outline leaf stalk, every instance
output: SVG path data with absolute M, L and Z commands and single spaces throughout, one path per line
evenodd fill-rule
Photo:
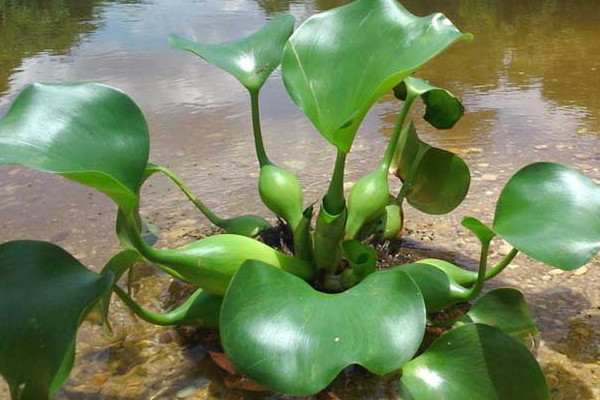
M 253 131 L 256 154 L 261 167 L 272 164 L 267 155 L 265 150 L 264 145 L 261 128 L 260 118 L 259 101 L 259 90 L 250 90 L 251 108 Z
M 485 281 L 489 280 L 495 277 L 503 271 L 514 259 L 518 254 L 519 251 L 517 249 L 513 248 L 500 262 L 486 272 Z
M 113 290 L 125 304 L 129 307 L 132 312 L 143 320 L 149 323 L 160 326 L 179 325 L 188 323 L 192 323 L 196 325 L 214 325 L 207 321 L 202 320 L 199 315 L 195 315 L 198 311 L 211 312 L 211 304 L 205 303 L 204 310 L 195 310 L 196 313 L 189 313 L 196 305 L 199 297 L 206 294 L 200 289 L 196 290 L 185 302 L 178 307 L 170 311 L 163 313 L 154 312 L 145 308 L 138 303 L 125 291 L 115 284 Z
M 380 168 L 385 171 L 389 170 L 395 153 L 397 149 L 399 139 L 406 120 L 408 114 L 417 95 L 411 91 L 409 91 L 396 121 L 395 127 L 389 142 L 384 156 L 380 164 Z
M 334 169 L 328 190 L 323 200 L 323 205 L 328 213 L 332 215 L 336 215 L 341 214 L 345 206 L 344 193 L 344 179 L 345 163 L 347 154 L 338 149 L 337 152 Z
M 467 299 L 470 300 L 476 297 L 480 294 L 486 280 L 487 264 L 488 254 L 490 241 L 482 241 L 481 251 L 480 255 L 478 275 L 477 280 L 474 285 L 469 291 L 467 295 Z
M 208 208 L 176 174 L 168 169 L 164 167 L 160 166 L 156 166 L 152 169 L 158 170 L 166 176 L 181 189 L 181 190 L 200 212 L 216 226 L 220 226 L 223 224 L 224 220 L 218 216 Z

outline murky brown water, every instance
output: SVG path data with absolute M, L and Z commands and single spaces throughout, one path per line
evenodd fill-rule
M 257 171 L 250 132 L 248 98 L 236 81 L 193 56 L 168 48 L 165 36 L 171 32 L 213 43 L 242 37 L 263 24 L 273 13 L 290 12 L 301 21 L 315 12 L 346 2 L 338 0 L 158 0 L 134 1 L 70 0 L 0 0 L 0 116 L 23 87 L 31 82 L 96 81 L 116 86 L 130 93 L 146 113 L 152 132 L 152 161 L 172 167 L 212 208 L 227 216 L 242 209 L 269 217 L 258 201 L 255 183 Z M 424 69 L 420 75 L 462 97 L 468 113 L 452 131 L 439 133 L 418 122 L 422 137 L 431 143 L 464 154 L 474 177 L 470 195 L 462 206 L 446 217 L 430 217 L 408 210 L 407 237 L 423 245 L 443 249 L 446 256 L 468 263 L 477 252 L 476 242 L 457 227 L 463 215 L 474 215 L 490 222 L 495 201 L 504 181 L 521 166 L 539 160 L 552 160 L 571 165 L 600 181 L 600 1 L 594 0 L 404 0 L 405 5 L 416 14 L 444 11 L 461 30 L 475 33 L 476 41 L 459 44 Z M 70 400 L 171 399 L 183 388 L 195 397 L 237 399 L 253 396 L 225 389 L 220 374 L 198 347 L 180 345 L 169 329 L 157 329 L 131 319 L 116 302 L 117 334 L 111 338 L 92 326 L 81 330 L 77 371 L 57 398 Z M 519 255 L 516 268 L 509 269 L 496 283 L 520 286 L 529 299 L 543 333 L 540 355 L 556 400 L 600 399 L 600 264 L 596 259 L 588 269 L 573 273 L 559 273 Z M 50 240 L 68 249 L 93 268 L 99 268 L 118 248 L 112 233 L 115 208 L 104 196 L 64 180 L 15 167 L 0 167 L 0 241 L 27 238 Z M 295 170 L 306 189 L 307 202 L 318 200 L 324 191 L 335 154 L 288 98 L 277 72 L 263 89 L 261 101 L 267 150 L 275 161 Z M 205 222 L 165 180 L 156 179 L 144 192 L 145 212 L 164 229 L 164 243 L 173 243 Z M 347 176 L 350 183 L 373 168 L 381 154 L 399 106 L 389 97 L 376 104 L 362 127 L 349 160 Z M 360 383 L 341 382 L 333 392 L 342 399 L 386 398 L 385 388 L 368 380 Z M 139 277 L 140 296 L 148 305 L 161 306 L 167 291 L 152 275 Z M 0 398 L 7 397 L 0 382 Z M 495 252 L 505 251 L 500 243 Z

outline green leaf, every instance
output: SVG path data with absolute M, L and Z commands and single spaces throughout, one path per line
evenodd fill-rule
M 555 163 L 542 162 L 528 165 L 516 173 L 508 182 L 501 193 L 496 208 L 493 229 L 505 240 L 518 250 L 535 259 L 564 270 L 572 270 L 580 267 L 590 261 L 600 251 L 600 187 L 587 177 L 571 168 Z
M 470 231 L 478 238 L 480 242 L 485 244 L 489 244 L 496 235 L 490 228 L 479 220 L 473 217 L 466 217 L 461 221 L 461 225 L 466 228 Z
M 220 324 L 219 320 L 221 307 L 223 298 L 218 296 L 212 295 L 201 289 L 198 289 L 181 305 L 167 314 L 176 320 L 177 324 L 218 329 Z
M 115 226 L 115 230 L 118 241 L 120 245 L 123 249 L 136 249 L 128 234 L 126 225 L 125 220 L 125 215 L 123 210 L 119 207 L 117 215 Z M 156 242 L 155 237 L 151 234 L 149 235 L 147 230 L 145 229 L 145 225 L 144 221 L 137 211 L 133 214 L 135 215 L 136 226 L 142 238 L 149 246 L 153 246 Z
M 469 286 L 473 285 L 476 281 L 478 276 L 477 272 L 467 270 L 453 264 L 444 260 L 434 259 L 423 259 L 416 262 L 418 264 L 427 264 L 435 267 L 441 270 L 450 277 L 450 279 L 462 286 Z
M 228 233 L 235 234 L 252 238 L 257 236 L 262 232 L 272 227 L 271 224 L 263 218 L 259 216 L 251 214 L 247 214 L 227 219 L 222 218 L 219 222 L 219 226 Z
M 143 307 L 124 291 L 118 287 L 115 287 L 115 292 L 134 313 L 145 321 L 155 325 L 165 326 L 174 325 L 188 325 L 207 328 L 218 329 L 219 325 L 219 317 L 222 301 L 222 297 L 212 295 L 201 289 L 197 289 L 184 303 L 174 309 L 162 314 L 148 310 Z
M 323 198 L 315 226 L 314 237 L 314 258 L 317 268 L 334 274 L 339 268 L 342 255 L 341 243 L 342 241 L 347 218 L 347 209 L 345 206 L 339 214 L 333 215 L 328 212 L 325 206 L 325 202 Z
M 460 318 L 458 322 L 465 323 L 481 323 L 497 327 L 515 338 L 529 348 L 533 348 L 537 344 L 539 337 L 539 332 L 530 312 L 529 308 L 523 295 L 520 291 L 512 288 L 498 288 L 489 292 L 476 301 L 467 314 Z
M 436 340 L 431 347 L 404 367 L 399 389 L 403 400 L 453 399 L 468 400 L 550 400 L 550 392 L 542 372 L 537 362 L 530 352 L 516 340 L 497 328 L 481 324 L 472 324 L 453 329 Z
M 144 220 L 139 213 L 139 206 L 134 213 L 137 231 L 138 230 L 142 238 L 149 246 L 153 246 L 158 241 L 158 237 L 160 232 L 158 227 Z M 119 206 L 115 227 L 115 232 L 120 246 L 124 249 L 136 249 L 132 242 L 126 229 L 124 212 Z M 151 163 L 147 163 L 140 187 L 143 186 L 147 180 L 157 173 L 161 172 L 160 167 Z
M 311 230 L 311 223 L 314 212 L 314 205 L 309 205 L 303 212 L 302 218 L 292 233 L 294 246 L 294 256 L 307 261 L 312 262 L 313 260 L 313 236 Z
M 123 92 L 105 85 L 90 83 L 76 84 L 32 84 L 19 95 L 4 118 L 0 122 L 0 164 L 19 164 L 45 172 L 58 173 L 72 180 L 100 190 L 125 209 L 132 210 L 138 206 L 138 196 L 149 154 L 149 136 L 145 118 L 136 104 Z
M 398 369 L 414 355 L 420 344 L 425 330 L 425 309 L 420 292 L 412 280 L 402 271 L 381 271 L 372 274 L 356 286 L 340 294 L 327 294 L 316 291 L 305 282 L 285 272 L 256 261 L 248 261 L 240 269 L 232 281 L 223 303 L 221 315 L 221 337 L 226 352 L 240 372 L 269 388 L 286 394 L 305 395 L 316 393 L 324 388 L 348 365 L 359 364 L 378 375 L 388 374 Z
M 471 38 L 470 34 L 462 34 L 442 13 L 423 17 L 414 16 L 395 0 L 359 0 L 346 5 L 311 17 L 293 34 L 285 48 L 282 64 L 284 82 L 290 95 L 324 137 L 345 153 L 349 152 L 356 132 L 366 114 L 374 102 L 435 56 L 457 41 Z
M 76 332 L 85 314 L 112 286 L 113 274 L 101 275 L 91 272 L 68 253 L 59 247 L 49 243 L 34 241 L 14 241 L 0 245 L 0 373 L 8 382 L 14 400 L 45 400 L 64 383 L 73 364 Z
M 344 255 L 347 260 L 353 276 L 359 281 L 363 280 L 367 276 L 376 271 L 376 266 L 378 258 L 377 252 L 374 248 L 363 243 L 357 240 L 347 240 L 342 243 L 342 250 Z
M 233 76 L 250 91 L 258 91 L 270 75 L 280 64 L 284 47 L 294 28 L 294 16 L 284 14 L 274 18 L 264 27 L 244 39 L 221 44 L 203 44 L 194 42 L 172 34 L 169 38 L 171 46 L 182 50 L 186 50 L 196 54 L 208 62 L 227 72 Z
M 143 257 L 136 251 L 132 249 L 127 249 L 118 253 L 109 260 L 102 270 L 102 274 L 105 275 L 112 274 L 115 284 L 119 281 L 123 274 L 139 262 L 144 261 Z M 112 329 L 108 316 L 112 291 L 108 291 L 94 306 L 90 313 L 96 314 L 99 324 L 105 326 L 110 332 Z
M 385 209 L 385 214 L 381 220 L 381 236 L 383 239 L 390 240 L 396 239 L 400 233 L 403 227 L 404 223 L 404 215 L 402 207 L 395 203 L 393 204 L 388 204 Z
M 388 240 L 393 240 L 398 237 L 403 227 L 404 221 L 404 215 L 402 207 L 397 204 L 395 196 L 390 194 L 389 197 L 388 204 L 385 208 L 384 213 L 377 219 L 369 223 L 364 224 L 360 231 L 358 236 L 362 238 L 368 238 L 369 236 L 377 234 L 383 239 Z
M 413 263 L 415 264 L 407 264 L 395 267 L 393 268 L 406 272 L 415 282 L 421 291 L 426 306 L 427 312 L 433 312 L 442 310 L 456 303 L 467 300 L 470 293 L 470 291 L 459 284 L 441 269 L 428 264 Z
M 452 128 L 464 113 L 464 108 L 460 101 L 451 93 L 447 90 L 430 85 L 428 82 L 415 77 L 409 76 L 404 81 L 394 88 L 394 95 L 400 100 L 405 101 L 409 92 L 416 96 L 420 96 L 425 104 L 426 110 L 423 118 L 433 126 L 439 129 L 448 129 Z
M 470 184 L 470 172 L 468 166 L 460 157 L 448 151 L 433 147 L 419 139 L 414 126 L 411 121 L 404 129 L 399 141 L 397 153 L 395 157 L 397 166 L 396 174 L 408 188 L 406 197 L 410 205 L 425 213 L 436 215 L 448 213 L 458 207 L 467 195 Z
M 259 241 L 242 236 L 229 234 L 221 234 L 207 237 L 179 248 L 169 249 L 160 249 L 142 248 L 138 249 L 147 259 L 155 263 L 160 268 L 171 275 L 183 281 L 200 287 L 209 293 L 219 296 L 224 295 L 231 280 L 241 265 L 248 260 L 258 260 L 274 267 L 279 268 L 307 280 L 313 279 L 315 272 L 314 266 L 308 261 L 285 254 Z

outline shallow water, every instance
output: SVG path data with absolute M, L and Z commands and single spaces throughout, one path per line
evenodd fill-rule
M 211 206 L 224 215 L 234 215 L 241 209 L 269 217 L 258 201 L 255 185 L 257 170 L 250 131 L 248 97 L 236 81 L 192 55 L 170 49 L 165 39 L 169 32 L 212 43 L 239 38 L 253 31 L 278 12 L 291 12 L 300 22 L 314 13 L 346 2 L 337 0 L 149 0 L 145 1 L 57 0 L 0 0 L 0 116 L 19 92 L 30 82 L 97 81 L 118 87 L 129 93 L 143 108 L 151 128 L 153 161 L 173 168 Z M 600 174 L 600 2 L 587 0 L 455 0 L 404 0 L 405 7 L 419 15 L 442 11 L 461 29 L 476 34 L 472 43 L 460 43 L 425 67 L 419 75 L 453 91 L 465 103 L 467 114 L 452 131 L 436 132 L 420 121 L 418 109 L 414 114 L 422 139 L 464 155 L 472 169 L 472 189 L 466 202 L 447 217 L 430 217 L 408 210 L 406 236 L 421 245 L 444 249 L 448 256 L 467 263 L 477 252 L 476 243 L 457 226 L 463 215 L 473 215 L 490 222 L 495 201 L 504 181 L 523 165 L 540 160 L 555 160 L 578 168 L 597 180 Z M 194 386 L 206 395 L 208 378 L 219 383 L 218 374 L 198 347 L 182 347 L 170 339 L 170 331 L 134 322 L 118 307 L 119 332 L 111 339 L 96 328 L 85 327 L 81 334 L 78 367 L 59 399 L 98 399 L 173 398 L 178 389 Z M 559 273 L 519 255 L 516 268 L 509 269 L 497 283 L 517 285 L 526 292 L 546 341 L 539 351 L 556 399 L 600 399 L 600 314 L 600 270 L 593 265 L 583 274 Z M 93 268 L 99 268 L 118 248 L 112 233 L 115 208 L 104 196 L 65 180 L 11 166 L 0 168 L 0 241 L 27 238 L 50 240 L 68 249 Z M 307 202 L 318 201 L 325 188 L 334 153 L 287 96 L 277 72 L 261 92 L 263 127 L 267 149 L 274 161 L 294 169 L 305 186 Z M 164 243 L 172 244 L 205 222 L 165 180 L 155 179 L 144 191 L 144 211 L 164 229 Z M 373 168 L 383 149 L 399 106 L 389 95 L 377 103 L 361 128 L 350 156 L 347 177 L 348 184 Z M 160 307 L 166 291 L 153 276 L 140 277 L 140 297 L 148 304 Z M 372 398 L 383 389 L 367 384 L 335 394 L 344 398 Z M 241 394 L 214 389 L 216 398 L 240 398 Z

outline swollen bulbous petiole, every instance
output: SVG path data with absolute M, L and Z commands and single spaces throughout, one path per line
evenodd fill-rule
M 360 179 L 351 189 L 348 199 L 348 216 L 345 239 L 354 239 L 364 224 L 373 221 L 382 216 L 388 203 L 388 190 L 387 169 L 379 169 Z
M 268 209 L 285 220 L 293 231 L 302 219 L 303 214 L 302 205 L 303 201 L 302 188 L 299 182 L 293 173 L 285 169 L 272 164 L 268 164 L 261 167 L 258 187 L 260 196 L 262 201 Z

